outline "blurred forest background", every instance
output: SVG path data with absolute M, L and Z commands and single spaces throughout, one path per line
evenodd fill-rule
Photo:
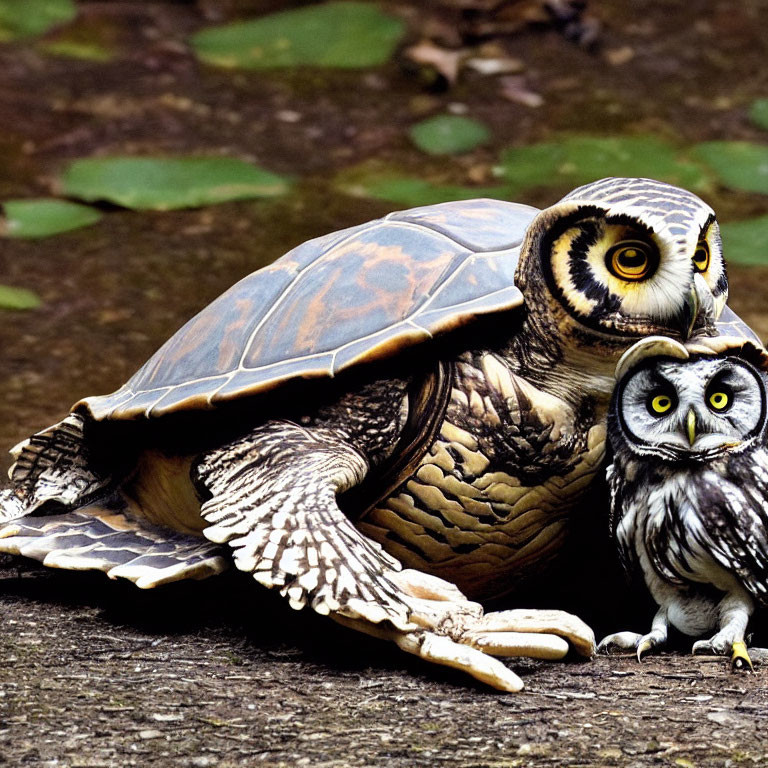
M 0 408 L 0 444 L 9 445 L 58 416 L 80 396 L 115 389 L 174 329 L 232 283 L 305 239 L 406 207 L 463 197 L 492 196 L 545 206 L 576 185 L 607 175 L 644 175 L 680 184 L 700 194 L 718 210 L 731 269 L 733 304 L 765 339 L 768 323 L 762 316 L 764 267 L 768 265 L 768 10 L 765 2 L 581 2 L 577 0 L 473 0 L 282 2 L 275 0 L 202 0 L 195 2 L 0 0 L 0 289 L 3 404 Z
M 546 206 L 576 185 L 608 175 L 649 176 L 688 187 L 713 205 L 721 222 L 731 282 L 731 305 L 764 339 L 768 337 L 768 7 L 764 0 L 409 0 L 301 2 L 269 0 L 0 0 L 0 449 L 59 419 L 79 397 L 114 390 L 182 323 L 235 281 L 308 238 L 411 206 L 485 195 Z M 722 667 L 681 656 L 646 662 L 606 659 L 585 665 L 519 664 L 530 693 L 498 698 L 447 672 L 426 668 L 369 639 L 353 637 L 312 616 L 297 616 L 260 592 L 244 611 L 239 576 L 147 594 L 86 575 L 8 568 L 0 574 L 0 765 L 113 766 L 134 765 L 530 765 L 768 765 L 762 722 L 768 701 L 759 675 L 731 678 Z

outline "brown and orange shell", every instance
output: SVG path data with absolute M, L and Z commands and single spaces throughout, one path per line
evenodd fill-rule
M 173 335 L 122 388 L 111 394 L 86 398 L 73 406 L 98 420 L 154 417 L 175 411 L 213 408 L 220 403 L 272 389 L 292 379 L 330 377 L 359 364 L 391 356 L 408 347 L 430 340 L 433 336 L 467 324 L 480 315 L 513 309 L 523 303 L 522 293 L 515 285 L 515 273 L 525 232 L 538 211 L 530 206 L 479 198 L 416 208 L 308 241 L 232 286 Z

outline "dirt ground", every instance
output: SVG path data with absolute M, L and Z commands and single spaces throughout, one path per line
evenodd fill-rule
M 57 169 L 69 158 L 101 153 L 218 151 L 248 158 L 301 178 L 295 195 L 279 201 L 229 204 L 201 210 L 146 214 L 113 210 L 95 227 L 35 242 L 0 241 L 0 282 L 34 289 L 44 300 L 41 310 L 0 317 L 0 445 L 7 447 L 60 417 L 76 398 L 116 388 L 183 321 L 240 277 L 308 237 L 381 215 L 394 206 L 339 195 L 326 182 L 338 169 L 363 161 L 397 165 L 447 183 L 488 183 L 499 147 L 551 137 L 564 130 L 658 133 L 676 141 L 760 137 L 744 115 L 752 99 L 768 95 L 768 4 L 759 1 L 593 2 L 590 11 L 602 23 L 601 46 L 589 52 L 550 29 L 530 30 L 494 42 L 525 63 L 525 85 L 544 99 L 538 109 L 500 98 L 496 80 L 469 73 L 450 90 L 426 82 L 400 59 L 375 72 L 246 74 L 200 68 L 184 45 L 184 38 L 214 15 L 225 18 L 247 3 L 82 2 L 83 24 L 114 42 L 122 53 L 108 64 L 50 57 L 31 44 L 0 45 L 0 198 L 46 194 Z M 758 666 L 756 674 L 731 674 L 724 660 L 690 657 L 684 648 L 638 664 L 633 658 L 509 663 L 526 680 L 523 694 L 499 695 L 306 612 L 298 614 L 240 574 L 146 592 L 93 575 L 50 571 L 8 558 L 0 566 L 0 765 L 69 768 L 135 766 L 525 766 L 768 766 L 768 669 Z M 451 162 L 423 159 L 403 136 L 415 119 L 460 104 L 490 125 L 494 144 Z M 651 614 L 626 601 L 615 573 L 579 568 L 564 605 L 577 593 L 586 618 L 605 631 L 645 626 Z M 768 268 L 731 269 L 732 307 L 767 339 Z M 768 212 L 766 198 L 713 189 L 709 197 L 724 221 Z M 420 4 L 384 3 L 418 27 Z M 551 191 L 531 194 L 525 202 L 543 205 L 555 199 Z
M 85 767 L 142 766 L 418 766 L 448 765 L 474 768 L 540 765 L 571 766 L 760 766 L 768 764 L 768 690 L 763 669 L 754 674 L 730 674 L 726 660 L 670 654 L 638 664 L 633 658 L 600 658 L 587 662 L 511 662 L 526 683 L 523 694 L 500 695 L 473 684 L 460 675 L 412 660 L 388 645 L 347 631 L 319 618 L 295 613 L 236 574 L 198 585 L 182 584 L 149 594 L 90 575 L 0 570 L 3 633 L 0 637 L 0 765 Z

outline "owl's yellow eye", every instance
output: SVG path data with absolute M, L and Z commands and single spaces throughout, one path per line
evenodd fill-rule
M 660 415 L 666 413 L 672 408 L 673 402 L 671 398 L 667 395 L 655 395 L 650 401 L 650 408 L 653 413 Z
M 710 260 L 710 252 L 709 247 L 706 241 L 702 240 L 698 244 L 692 259 L 695 271 L 699 273 L 706 272 L 709 266 Z
M 728 407 L 731 401 L 730 396 L 725 392 L 717 391 L 710 394 L 708 399 L 711 407 L 712 408 L 717 411 L 721 411 Z
M 611 247 L 607 252 L 605 258 L 606 265 L 611 274 L 625 281 L 633 282 L 643 280 L 650 276 L 655 269 L 658 260 L 654 251 L 649 244 L 638 240 L 625 240 Z

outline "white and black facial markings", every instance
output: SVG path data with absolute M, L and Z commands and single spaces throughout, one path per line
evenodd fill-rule
M 637 454 L 672 461 L 706 461 L 726 452 L 741 452 L 763 439 L 766 428 L 766 382 L 763 376 L 747 362 L 735 357 L 714 358 L 694 357 L 687 361 L 655 358 L 631 372 L 618 384 L 611 413 L 611 435 L 626 441 L 628 449 Z
M 612 331 L 635 333 L 654 325 L 675 325 L 691 291 L 695 274 L 700 274 L 713 296 L 716 314 L 724 307 L 727 297 L 727 281 L 718 226 L 711 208 L 690 192 L 654 180 L 609 178 L 578 188 L 565 197 L 560 204 L 576 206 L 555 222 L 541 244 L 546 276 L 551 280 L 554 291 L 575 316 L 587 325 Z

